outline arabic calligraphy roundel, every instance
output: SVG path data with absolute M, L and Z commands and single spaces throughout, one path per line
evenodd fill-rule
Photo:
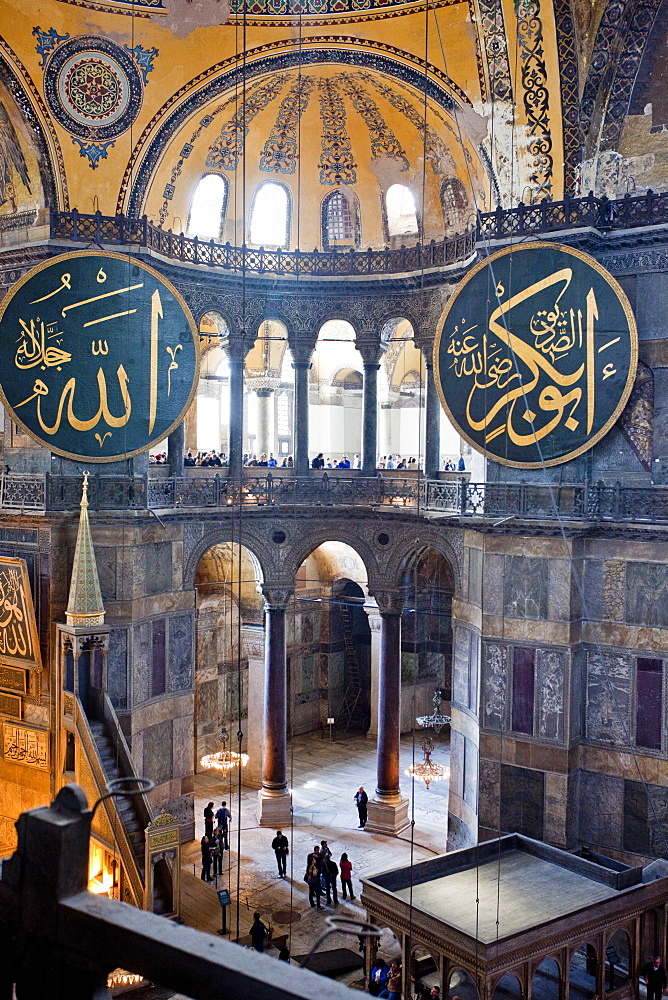
M 48 72 L 45 76 L 45 95 L 50 108 L 58 122 L 73 135 L 98 141 L 116 139 L 131 125 L 140 109 L 143 95 L 141 76 L 131 56 L 118 45 L 107 39 L 90 36 L 80 36 L 66 41 L 55 50 L 48 63 Z
M 73 459 L 100 463 L 116 461 L 139 453 L 160 442 L 180 423 L 195 393 L 199 376 L 198 335 L 190 311 L 176 289 L 154 269 L 137 260 L 111 252 L 80 251 L 55 257 L 33 269 L 16 284 L 0 307 L 0 395 L 11 416 L 34 439 L 54 453 Z
M 632 389 L 637 361 L 637 331 L 630 304 L 618 283 L 589 255 L 569 247 L 542 241 L 502 249 L 476 266 L 458 286 L 439 321 L 434 346 L 434 370 L 441 403 L 460 434 L 486 457 L 510 466 L 529 469 L 560 464 L 585 452 L 604 437 L 618 418 Z

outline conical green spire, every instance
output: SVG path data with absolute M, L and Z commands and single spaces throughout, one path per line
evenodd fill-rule
M 66 616 L 68 626 L 76 627 L 94 626 L 104 624 L 105 611 L 101 596 L 95 556 L 91 535 L 88 514 L 87 481 L 89 473 L 84 471 L 84 477 L 80 510 L 80 518 Z

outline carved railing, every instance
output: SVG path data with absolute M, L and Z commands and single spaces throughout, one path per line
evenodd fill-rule
M 618 484 L 555 484 L 520 482 L 470 483 L 465 476 L 440 481 L 389 475 L 356 478 L 324 475 L 289 477 L 268 475 L 262 476 L 247 475 L 241 482 L 216 475 L 161 478 L 95 475 L 89 479 L 90 510 L 152 509 L 157 510 L 219 509 L 234 506 L 284 508 L 298 506 L 409 508 L 424 513 L 439 512 L 463 517 L 579 520 L 668 523 L 668 486 L 631 487 Z M 81 476 L 17 475 L 9 473 L 3 477 L 1 509 L 51 511 L 79 509 Z
M 668 194 L 649 192 L 640 196 L 627 196 L 614 200 L 592 195 L 555 201 L 547 201 L 479 214 L 475 229 L 454 237 L 406 247 L 343 251 L 308 251 L 239 247 L 177 234 L 154 225 L 147 217 L 103 216 L 99 211 L 93 214 L 53 211 L 51 215 L 51 239 L 78 243 L 94 243 L 102 245 L 147 247 L 167 259 L 235 271 L 245 270 L 260 274 L 332 277 L 393 275 L 437 268 L 467 260 L 481 242 L 589 227 L 602 231 L 629 229 L 668 223 Z

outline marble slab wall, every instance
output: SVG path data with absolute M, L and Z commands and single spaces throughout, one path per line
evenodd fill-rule
M 548 590 L 549 572 L 547 559 L 517 555 L 505 555 L 504 560 L 503 601 L 503 611 L 505 615 L 515 618 L 544 619 L 548 618 Z
M 588 739 L 599 741 L 618 746 L 628 746 L 630 742 L 631 726 L 632 684 L 632 656 L 623 654 L 589 651 L 587 655 L 587 686 L 586 735 Z
M 540 771 L 506 764 L 502 764 L 500 770 L 500 824 L 503 831 L 508 833 L 517 832 L 536 839 L 543 840 L 544 824 L 545 774 Z

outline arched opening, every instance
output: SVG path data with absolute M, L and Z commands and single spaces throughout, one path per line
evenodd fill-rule
M 415 344 L 413 327 L 407 319 L 399 317 L 387 321 L 382 328 L 381 337 L 385 350 L 381 360 L 378 395 L 381 413 L 379 424 L 379 468 L 392 470 L 409 465 L 415 468 L 422 467 L 424 447 L 424 388 L 425 370 L 422 354 Z
M 477 987 L 471 975 L 466 970 L 454 970 L 450 975 L 448 982 L 448 996 L 449 1000 L 474 1000 L 478 1000 L 479 995 Z
M 224 223 L 228 192 L 228 180 L 223 176 L 216 173 L 210 173 L 203 176 L 197 184 L 193 193 L 187 224 L 187 236 L 195 236 L 204 240 L 220 240 Z
M 361 451 L 362 431 L 362 359 L 355 345 L 355 332 L 351 324 L 340 320 L 332 320 L 325 323 L 320 329 L 310 373 L 311 401 L 309 415 L 309 445 L 312 458 L 322 452 L 325 460 L 325 469 L 354 467 Z
M 492 1000 L 521 1000 L 522 996 L 522 991 L 520 981 L 514 974 L 508 973 L 500 978 L 496 985 L 492 996 Z
M 249 549 L 235 542 L 222 542 L 211 547 L 200 557 L 195 576 L 196 608 L 195 733 L 195 769 L 201 771 L 200 759 L 204 755 L 214 753 L 220 749 L 218 735 L 222 726 L 226 726 L 232 735 L 240 728 L 245 732 L 243 749 L 250 754 L 249 770 L 259 774 L 262 722 L 262 689 L 255 676 L 249 680 L 249 673 L 257 673 L 264 659 L 263 628 L 264 608 L 260 588 L 262 573 L 257 559 Z M 257 649 L 249 651 L 245 633 L 249 630 L 260 638 Z M 257 736 L 256 745 L 250 742 Z
M 287 465 L 292 452 L 292 414 L 294 394 L 294 374 L 291 363 L 291 357 L 287 344 L 287 329 L 281 321 L 266 320 L 260 326 L 254 345 L 245 358 L 244 385 L 246 396 L 244 446 L 246 464 L 275 468 Z
M 331 193 L 324 198 L 322 204 L 322 234 L 323 250 L 350 249 L 360 245 L 359 214 L 357 200 L 353 193 L 338 190 Z
M 414 994 L 422 1000 L 428 1000 L 431 990 L 435 987 L 440 987 L 440 961 L 439 956 L 434 954 L 428 949 L 420 945 L 416 945 L 411 949 L 410 973 L 414 981 Z
M 223 467 L 227 461 L 229 429 L 229 370 L 225 348 L 229 335 L 229 330 L 225 320 L 219 313 L 211 311 L 203 316 L 199 323 L 201 363 L 200 368 L 200 377 L 195 398 L 185 417 L 185 468 L 209 466 L 213 451 Z M 157 446 L 158 451 L 166 451 L 166 444 Z
M 628 985 L 630 981 L 631 955 L 631 945 L 629 936 L 626 931 L 619 929 L 608 940 L 605 951 L 605 976 L 606 992 L 612 992 Z
M 388 188 L 385 197 L 388 237 L 417 236 L 419 232 L 415 197 L 413 191 L 406 185 L 395 183 Z
M 454 235 L 464 231 L 471 220 L 471 213 L 468 196 L 463 183 L 457 178 L 447 178 L 442 183 L 440 189 L 440 197 L 446 235 Z
M 259 185 L 254 194 L 251 209 L 249 232 L 249 240 L 250 244 L 267 248 L 285 248 L 289 246 L 290 230 L 290 197 L 288 187 L 275 181 L 266 181 Z
M 572 957 L 569 970 L 569 992 L 570 1000 L 591 1000 L 597 993 L 598 958 L 595 946 L 589 943 L 582 943 Z
M 560 985 L 560 970 L 556 960 L 552 958 L 545 958 L 534 971 L 531 984 L 531 1000 L 560 1000 L 562 993 Z

